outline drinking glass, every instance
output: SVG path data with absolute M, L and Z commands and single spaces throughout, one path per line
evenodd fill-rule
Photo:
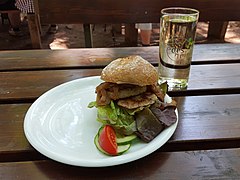
M 160 27 L 159 52 L 160 60 L 158 69 L 159 73 L 159 82 L 160 84 L 167 81 L 169 90 L 186 89 L 188 84 L 189 75 L 193 51 L 193 47 L 195 40 L 196 29 L 199 15 L 199 11 L 194 9 L 179 7 L 172 7 L 170 8 L 166 8 L 161 10 Z

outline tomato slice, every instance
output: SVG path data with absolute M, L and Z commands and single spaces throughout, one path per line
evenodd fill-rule
M 110 154 L 111 155 L 117 155 L 117 147 L 116 138 L 116 134 L 114 130 L 111 126 L 107 125 L 103 128 L 102 132 L 100 132 L 99 139 L 99 144 L 103 150 Z

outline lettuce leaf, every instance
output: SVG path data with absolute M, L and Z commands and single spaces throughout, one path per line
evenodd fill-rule
M 136 130 L 136 123 L 134 117 L 127 112 L 128 111 L 120 107 L 115 103 L 112 100 L 111 103 L 109 105 L 103 106 L 97 106 L 95 102 L 93 102 L 89 103 L 88 107 L 97 107 L 97 120 L 105 125 L 108 124 L 114 127 L 118 132 L 122 134 L 129 135 L 135 132 Z

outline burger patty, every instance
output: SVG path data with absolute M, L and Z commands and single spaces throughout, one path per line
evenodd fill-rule
M 155 103 L 155 101 L 159 98 L 156 95 L 150 92 L 144 92 L 146 93 L 138 94 L 140 95 L 130 97 L 123 99 L 118 100 L 117 104 L 120 106 L 124 107 L 128 109 L 133 109 L 141 107 L 150 105 Z
M 129 97 L 138 95 L 144 92 L 146 92 L 147 88 L 146 86 L 140 86 L 125 84 L 120 84 L 122 85 L 117 85 L 116 88 L 118 88 L 118 91 L 115 95 L 114 92 L 110 91 L 109 90 L 109 94 L 110 98 L 114 100 L 121 99 Z
M 114 83 L 104 82 L 97 86 L 96 90 L 97 96 L 97 100 L 96 98 L 97 105 L 102 106 L 109 104 L 112 101 L 110 100 L 114 100 L 118 101 L 118 105 L 119 105 L 126 108 L 131 109 L 137 108 L 141 106 L 146 106 L 152 104 L 158 99 L 159 99 L 162 103 L 164 99 L 164 95 L 159 87 L 156 85 L 140 86 L 128 84 L 118 84 Z
M 111 100 L 116 100 L 138 95 L 147 91 L 147 86 L 141 86 L 126 84 L 119 84 L 111 83 L 103 82 L 105 83 L 101 83 L 96 89 L 97 97 L 97 104 L 100 105 L 105 105 L 109 104 Z

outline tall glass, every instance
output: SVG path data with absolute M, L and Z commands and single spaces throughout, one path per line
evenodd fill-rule
M 188 84 L 189 75 L 193 51 L 193 47 L 195 40 L 196 29 L 199 15 L 199 11 L 194 9 L 177 7 L 167 8 L 161 10 L 162 15 L 160 19 L 160 28 L 159 51 L 159 55 L 160 59 L 159 66 L 159 82 L 160 84 L 167 81 L 170 90 L 186 89 Z

